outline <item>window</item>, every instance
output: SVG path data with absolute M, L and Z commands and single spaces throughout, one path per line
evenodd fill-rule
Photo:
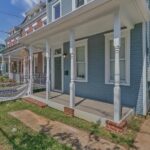
M 71 0 L 73 1 L 72 4 L 72 8 L 73 10 L 81 6 L 82 6 L 87 3 L 87 0 Z
M 120 56 L 120 80 L 122 85 L 130 85 L 130 31 L 124 30 L 126 31 L 123 31 L 121 39 Z M 106 34 L 105 37 L 105 83 L 108 84 L 113 84 L 114 82 L 115 59 L 115 52 L 113 44 L 113 34 Z
M 47 18 L 46 16 L 43 18 L 42 19 L 43 26 L 47 25 Z
M 24 29 L 26 30 L 24 30 L 25 32 L 26 37 L 27 36 L 30 28 L 28 27 Z
M 84 1 L 86 0 L 76 0 L 76 8 L 80 7 L 80 6 L 84 5 Z
M 87 67 L 88 69 L 87 65 L 88 66 L 87 62 L 88 64 L 87 59 L 87 40 L 81 40 L 83 41 L 78 41 L 76 44 L 76 80 L 79 81 L 87 82 L 88 78 L 88 74 Z
M 35 22 L 32 26 L 33 31 L 35 31 L 37 28 L 37 24 L 39 23 Z
M 59 18 L 60 18 L 61 14 L 61 5 L 60 1 L 56 2 L 52 7 L 52 17 L 53 21 Z

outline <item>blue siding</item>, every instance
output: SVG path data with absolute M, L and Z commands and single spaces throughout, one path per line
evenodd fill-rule
M 112 103 L 113 103 L 113 85 L 106 85 L 105 82 L 105 38 L 103 33 L 99 34 L 88 37 L 88 82 L 86 83 L 82 83 L 76 82 L 76 94 L 77 96 L 81 96 L 86 98 L 90 98 L 107 102 Z M 130 73 L 131 71 L 130 79 L 131 77 L 131 82 L 130 86 L 121 86 L 121 91 L 122 105 L 127 106 L 133 107 L 137 110 L 135 111 L 139 114 L 142 114 L 143 110 L 143 95 L 142 91 L 143 87 L 142 80 L 142 62 L 143 64 L 142 55 L 142 24 L 139 24 L 135 26 L 135 27 L 131 32 L 131 55 L 130 53 L 131 59 L 131 65 L 130 69 L 131 69 Z M 69 46 L 69 42 L 66 43 L 64 43 L 64 50 L 67 54 L 68 52 L 68 56 L 64 61 L 64 67 L 65 71 L 69 71 L 69 75 L 65 75 L 64 80 L 64 91 L 65 93 L 69 93 L 70 71 L 70 63 Z
M 70 0 L 64 0 L 66 1 L 62 0 L 62 16 L 66 15 L 67 14 L 72 11 L 72 1 Z
M 72 11 L 72 1 L 70 0 L 62 0 L 62 16 L 66 15 L 67 14 Z M 50 22 L 52 21 L 52 5 L 58 1 L 59 0 L 51 0 L 48 4 L 47 8 L 48 10 L 47 11 L 49 12 L 48 15 Z
M 71 12 L 72 10 L 72 0 L 63 0 L 61 1 L 62 3 L 62 16 L 64 16 Z M 49 2 L 47 7 L 48 11 L 47 9 L 48 13 L 49 11 L 48 16 L 51 23 L 52 20 L 52 5 L 59 0 L 49 0 Z M 91 0 L 87 0 L 87 2 L 93 1 Z

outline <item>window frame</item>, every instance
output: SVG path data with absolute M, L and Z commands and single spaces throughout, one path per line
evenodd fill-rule
M 84 0 L 84 4 L 78 7 L 76 7 L 76 0 L 72 0 L 72 10 L 78 9 L 79 8 L 83 6 L 88 3 L 87 0 Z
M 126 29 L 124 30 L 122 30 L 121 34 L 121 38 L 125 38 L 125 82 L 123 82 L 119 81 L 121 82 L 120 85 L 129 86 L 130 86 L 130 47 L 131 49 L 130 44 L 131 44 L 130 41 L 130 30 Z M 106 34 L 105 35 L 105 84 L 114 84 L 114 81 L 110 80 L 110 59 L 111 61 L 110 56 L 110 41 L 113 40 L 114 40 L 113 33 L 108 33 Z
M 62 17 L 62 4 L 61 0 L 57 0 L 52 6 L 52 21 L 55 21 Z M 55 6 L 59 4 L 60 2 L 60 17 L 55 19 L 55 14 L 54 9 L 55 11 Z
M 75 46 L 75 81 L 78 82 L 88 82 L 88 39 L 83 39 L 85 40 L 76 41 Z M 85 78 L 83 79 L 77 77 L 77 62 L 76 59 L 77 61 L 76 56 L 77 58 L 76 53 L 77 47 L 81 47 L 84 46 L 85 48 Z

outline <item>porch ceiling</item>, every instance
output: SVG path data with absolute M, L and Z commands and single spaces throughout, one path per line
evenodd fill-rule
M 94 0 L 88 4 L 78 9 L 71 13 L 70 13 L 54 22 L 53 22 L 42 28 L 35 31 L 27 36 L 20 39 L 20 42 L 24 44 L 31 45 L 32 45 L 36 42 L 45 39 L 50 39 L 50 41 L 54 39 L 55 39 L 56 35 L 61 33 L 66 32 L 65 35 L 68 31 L 68 29 L 73 28 L 80 29 L 79 35 L 78 33 L 77 35 L 78 37 L 82 37 L 82 32 L 86 33 L 86 32 L 90 33 L 97 32 L 93 26 L 93 24 L 98 22 L 97 27 L 99 24 L 99 32 L 103 32 L 113 28 L 113 13 L 118 6 L 120 6 L 121 24 L 124 28 L 124 26 L 131 28 L 136 24 L 144 21 L 149 20 L 149 13 L 148 9 L 145 5 L 146 0 L 135 0 Z

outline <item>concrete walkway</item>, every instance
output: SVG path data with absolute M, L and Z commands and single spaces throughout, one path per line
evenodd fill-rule
M 137 136 L 135 140 L 135 145 L 134 143 L 135 149 L 136 150 L 150 150 L 150 118 L 148 118 L 142 125 L 140 131 Z
M 75 150 L 125 150 L 125 148 L 121 147 L 103 139 L 91 136 L 86 132 L 80 130 L 69 126 L 59 122 L 50 120 L 36 114 L 28 110 L 20 110 L 22 111 L 11 112 L 10 115 L 16 118 L 22 122 L 27 126 L 31 128 L 35 131 L 39 132 L 43 132 L 50 135 L 56 139 L 61 143 L 64 143 L 70 145 Z

